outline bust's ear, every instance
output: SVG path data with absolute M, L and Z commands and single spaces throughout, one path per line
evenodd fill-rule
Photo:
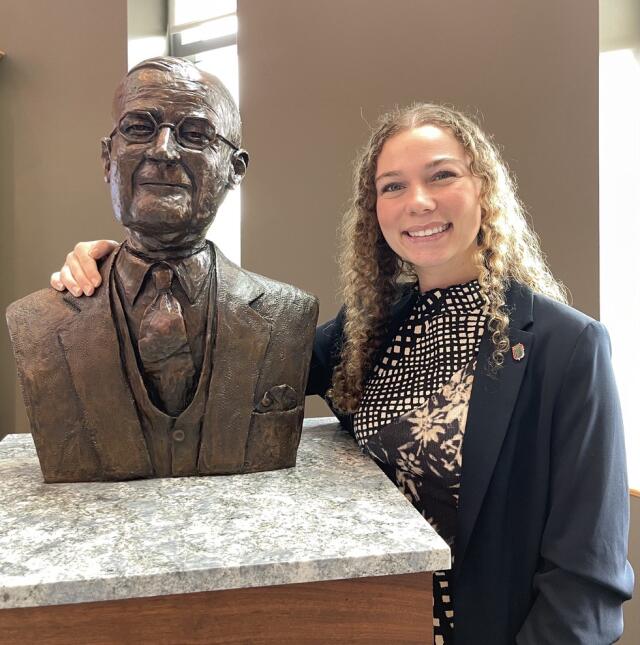
M 247 151 L 240 148 L 232 153 L 230 165 L 228 184 L 229 188 L 233 188 L 240 184 L 246 173 L 249 161 L 249 155 Z
M 110 182 L 111 146 L 111 140 L 108 136 L 101 139 L 101 158 L 103 166 L 104 176 L 104 180 L 107 184 Z

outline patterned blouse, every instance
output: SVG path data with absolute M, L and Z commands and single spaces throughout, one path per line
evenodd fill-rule
M 486 321 L 484 300 L 476 280 L 465 284 L 429 291 L 418 296 L 411 312 L 382 356 L 366 386 L 361 405 L 353 420 L 356 439 L 363 450 L 376 460 L 388 476 L 454 551 L 458 494 L 462 460 L 462 446 L 478 351 Z M 452 644 L 454 621 L 450 571 L 439 571 L 434 576 L 434 645 Z

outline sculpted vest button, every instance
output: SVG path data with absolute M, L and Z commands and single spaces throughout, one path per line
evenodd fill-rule
M 177 442 L 181 442 L 184 440 L 185 436 L 184 431 L 180 430 L 175 430 L 172 434 L 173 439 Z

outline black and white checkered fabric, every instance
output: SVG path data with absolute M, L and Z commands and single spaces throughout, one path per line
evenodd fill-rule
M 366 384 L 363 399 L 353 421 L 357 439 L 373 435 L 378 429 L 404 414 L 424 404 L 430 394 L 437 391 L 449 381 L 454 373 L 463 368 L 476 356 L 485 325 L 484 301 L 478 280 L 467 283 L 430 291 L 420 295 L 406 322 L 401 327 L 373 371 L 373 375 Z

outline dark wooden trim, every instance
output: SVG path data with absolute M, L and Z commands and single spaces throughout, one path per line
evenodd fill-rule
M 216 38 L 206 40 L 198 41 L 184 45 L 181 42 L 181 32 L 176 32 L 170 37 L 171 49 L 171 56 L 188 57 L 203 52 L 237 44 L 237 34 L 234 33 Z
M 432 573 L 412 574 L 295 584 L 101 602 L 0 610 L 0 645 L 23 645 L 27 643 L 45 643 L 49 645 L 167 645 L 215 645 L 225 643 L 260 643 L 264 645 L 297 645 L 339 643 L 366 643 L 423 644 L 432 642 Z

